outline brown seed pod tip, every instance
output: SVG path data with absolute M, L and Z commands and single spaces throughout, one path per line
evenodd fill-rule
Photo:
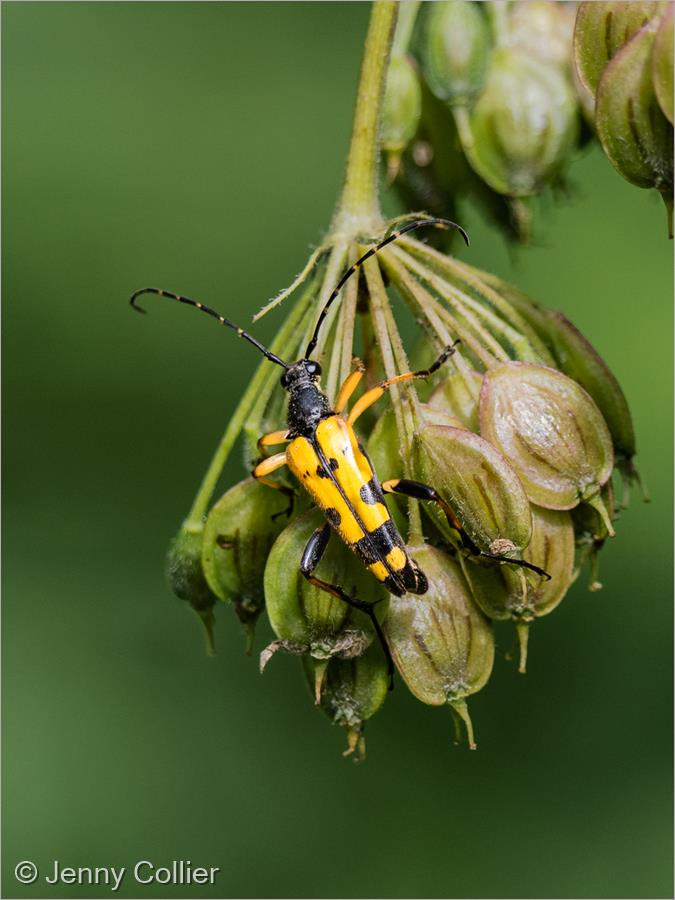
M 468 746 L 470 750 L 477 750 L 477 745 L 475 741 L 472 721 L 469 713 L 467 704 L 465 699 L 447 699 L 455 720 L 455 743 L 460 743 L 461 739 L 461 727 L 463 723 L 466 733 Z
M 245 648 L 245 653 L 248 657 L 252 655 L 255 636 L 255 621 L 246 621 L 243 625 Z
M 521 621 L 516 624 L 516 627 L 519 644 L 519 650 L 520 654 L 519 659 L 519 665 L 518 670 L 520 674 L 526 674 L 527 659 L 528 653 L 529 629 L 529 623 Z
M 306 653 L 310 650 L 308 646 L 288 640 L 274 640 L 261 652 L 259 660 L 259 670 L 262 675 L 269 661 L 276 652 L 282 651 L 296 655 L 301 655 Z
M 621 476 L 623 488 L 622 494 L 621 505 L 621 509 L 627 509 L 630 504 L 630 494 L 633 483 L 637 483 L 642 497 L 642 501 L 647 503 L 651 502 L 651 498 L 648 488 L 634 462 L 633 459 L 617 459 L 617 468 Z
M 322 691 L 325 680 L 326 672 L 329 663 L 329 659 L 325 659 L 323 660 L 314 660 L 314 689 L 315 705 L 319 706 L 321 702 Z
M 616 535 L 608 510 L 599 492 L 589 498 L 585 498 L 585 502 L 595 509 L 600 515 L 610 537 L 615 537 Z
M 365 738 L 363 734 L 363 722 L 356 725 L 347 726 L 347 749 L 342 752 L 343 757 L 352 756 L 353 763 L 359 763 L 365 760 L 366 756 L 366 747 Z
M 214 630 L 215 626 L 215 617 L 212 607 L 204 610 L 195 610 L 203 626 L 204 631 L 206 655 L 210 657 L 216 657 Z

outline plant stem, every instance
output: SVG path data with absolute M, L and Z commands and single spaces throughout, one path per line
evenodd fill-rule
M 405 0 L 400 6 L 394 39 L 391 53 L 392 57 L 397 56 L 403 56 L 407 53 L 415 22 L 420 6 L 420 0 Z
M 368 230 L 377 224 L 381 218 L 378 197 L 378 179 L 380 115 L 384 94 L 390 52 L 399 5 L 395 0 L 375 0 L 372 6 L 371 17 L 365 47 L 357 94 L 351 140 L 343 189 L 333 224 L 333 231 L 344 231 L 347 236 L 352 237 L 360 230 Z

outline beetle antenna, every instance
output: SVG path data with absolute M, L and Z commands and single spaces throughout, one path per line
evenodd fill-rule
M 235 331 L 237 335 L 253 345 L 270 361 L 286 369 L 290 368 L 288 364 L 275 355 L 251 335 L 213 309 L 199 302 L 184 296 L 168 291 L 152 287 L 147 287 L 135 291 L 130 299 L 131 306 L 140 313 L 145 313 L 145 310 L 136 303 L 138 296 L 149 293 L 167 297 L 194 307 L 216 319 L 222 324 Z
M 321 327 L 330 307 L 337 297 L 341 289 L 349 279 L 362 265 L 365 261 L 385 247 L 406 233 L 424 226 L 434 226 L 446 229 L 453 228 L 459 231 L 468 247 L 470 242 L 467 234 L 461 226 L 449 220 L 438 218 L 427 218 L 420 220 L 416 220 L 392 232 L 377 244 L 372 247 L 351 266 L 344 273 L 323 307 L 317 322 L 314 333 L 308 345 L 305 355 L 306 359 L 310 358 L 316 347 Z

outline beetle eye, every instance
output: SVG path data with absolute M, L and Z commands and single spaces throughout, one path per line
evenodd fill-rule
M 314 361 L 308 361 L 306 365 L 306 370 L 310 375 L 317 376 L 321 376 L 321 369 L 320 364 Z

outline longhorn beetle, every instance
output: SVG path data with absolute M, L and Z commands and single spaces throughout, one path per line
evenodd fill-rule
M 391 678 L 393 667 L 390 654 L 372 604 L 350 596 L 339 586 L 323 580 L 314 575 L 334 529 L 375 577 L 398 597 L 405 593 L 424 594 L 428 588 L 427 578 L 409 554 L 385 504 L 384 493 L 397 493 L 439 504 L 453 527 L 458 531 L 467 550 L 475 555 L 515 563 L 548 577 L 541 569 L 523 560 L 509 560 L 480 551 L 467 536 L 451 509 L 432 487 L 406 479 L 389 480 L 380 484 L 369 459 L 353 428 L 360 415 L 374 403 L 394 384 L 431 376 L 454 353 L 457 342 L 446 347 L 429 369 L 401 374 L 383 381 L 363 394 L 345 418 L 346 405 L 363 377 L 364 368 L 361 364 L 346 378 L 339 391 L 333 408 L 319 386 L 321 367 L 311 357 L 316 348 L 321 328 L 330 307 L 349 278 L 372 256 L 405 233 L 426 225 L 458 229 L 468 246 L 468 236 L 460 226 L 447 220 L 430 218 L 411 222 L 391 233 L 365 253 L 345 271 L 322 309 L 303 358 L 292 364 L 283 361 L 245 331 L 211 308 L 190 298 L 157 288 L 143 288 L 133 294 L 129 302 L 138 312 L 145 312 L 136 302 L 140 295 L 150 293 L 161 295 L 195 307 L 213 317 L 257 348 L 268 360 L 284 369 L 279 383 L 289 394 L 287 428 L 262 435 L 257 443 L 262 457 L 264 447 L 288 443 L 286 450 L 261 460 L 252 471 L 253 477 L 272 488 L 294 493 L 268 476 L 286 464 L 328 520 L 314 532 L 306 545 L 300 564 L 300 572 L 309 582 L 368 615 L 386 654 Z

